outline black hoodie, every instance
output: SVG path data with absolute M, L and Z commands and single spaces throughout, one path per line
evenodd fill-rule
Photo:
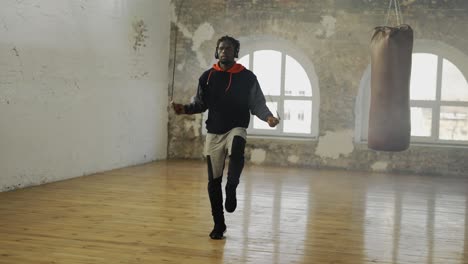
M 209 111 L 206 126 L 208 133 L 219 134 L 223 134 L 236 127 L 242 127 L 247 128 L 250 121 L 250 113 L 265 121 L 272 114 L 266 105 L 266 101 L 255 74 L 240 64 L 235 63 L 231 68 L 226 71 L 220 68 L 218 64 L 214 64 L 212 68 L 204 72 L 199 79 L 197 93 L 190 104 L 184 106 L 185 113 L 190 114 L 201 113 L 208 109 Z

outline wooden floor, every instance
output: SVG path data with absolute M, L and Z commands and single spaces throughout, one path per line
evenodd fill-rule
M 228 229 L 225 239 L 220 241 L 210 240 L 208 236 L 212 223 L 206 190 L 207 180 L 204 163 L 195 161 L 163 161 L 0 194 L 0 263 L 10 264 L 51 263 L 113 263 L 204 263 L 280 263 L 412 263 L 468 263 L 468 178 L 374 174 L 354 172 L 246 166 L 238 190 L 238 210 L 232 214 L 226 214 Z

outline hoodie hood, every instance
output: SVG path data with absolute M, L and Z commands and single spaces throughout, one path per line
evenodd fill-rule
M 238 73 L 244 70 L 245 68 L 243 65 L 236 63 L 229 69 L 227 71 L 223 70 L 217 63 L 213 65 L 212 69 L 208 75 L 207 84 L 208 85 L 211 75 L 213 72 L 214 71 L 222 72 L 226 72 L 230 73 L 230 76 L 228 85 L 224 92 L 226 92 L 230 89 L 232 80 L 232 74 L 234 73 Z
M 237 63 L 235 63 L 231 68 L 224 72 L 234 73 L 238 73 L 245 69 L 246 68 L 242 65 Z M 217 71 L 224 71 L 217 63 L 215 64 L 213 64 L 213 69 Z

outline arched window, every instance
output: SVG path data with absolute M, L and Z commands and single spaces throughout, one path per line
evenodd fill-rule
M 411 142 L 446 144 L 468 144 L 468 57 L 459 51 L 445 44 L 436 41 L 420 40 L 415 42 L 413 53 L 410 89 L 411 123 Z M 361 81 L 361 86 L 356 107 L 356 125 L 357 139 L 361 141 L 367 141 L 367 130 L 370 100 L 370 66 Z
M 305 55 L 300 52 L 288 42 L 272 38 L 241 39 L 241 53 L 239 57 L 238 62 L 255 73 L 267 101 L 267 105 L 274 114 L 281 116 L 281 122 L 276 128 L 270 128 L 268 124 L 253 116 L 248 130 L 250 135 L 264 135 L 294 137 L 317 137 L 318 131 L 319 91 L 317 78 L 312 64 Z

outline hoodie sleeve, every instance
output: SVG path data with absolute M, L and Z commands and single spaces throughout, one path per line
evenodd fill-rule
M 184 109 L 186 114 L 194 114 L 201 113 L 207 110 L 206 96 L 205 91 L 205 86 L 202 85 L 202 81 L 200 79 L 199 82 L 196 95 L 192 97 L 191 103 L 184 105 Z
M 253 86 L 250 91 L 249 98 L 249 107 L 252 114 L 256 116 L 260 119 L 264 121 L 266 121 L 269 116 L 273 116 L 273 115 L 266 105 L 266 101 L 257 79 L 255 79 Z

